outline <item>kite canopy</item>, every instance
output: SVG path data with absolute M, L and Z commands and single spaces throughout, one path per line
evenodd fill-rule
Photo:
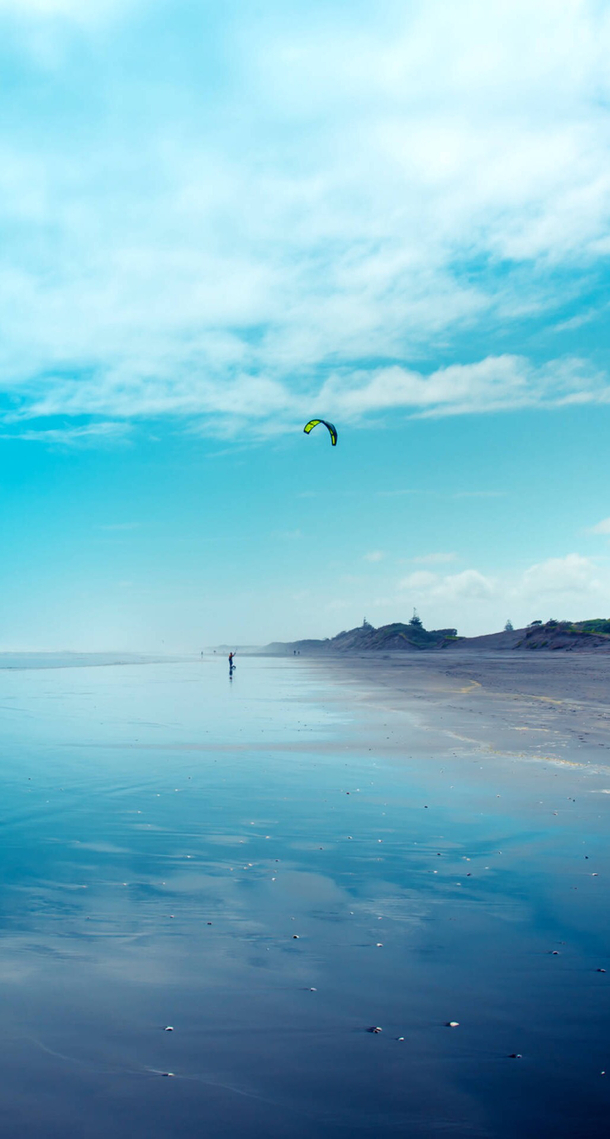
M 328 429 L 331 439 L 332 446 L 335 446 L 337 442 L 337 431 L 334 425 L 327 421 L 319 419 L 313 419 L 306 424 L 303 431 L 308 435 L 318 424 L 323 424 Z

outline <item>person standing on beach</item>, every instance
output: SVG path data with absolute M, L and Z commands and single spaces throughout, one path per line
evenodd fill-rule
M 230 651 L 228 661 L 229 659 L 229 665 L 230 671 L 235 667 L 234 664 L 234 657 L 235 653 Z

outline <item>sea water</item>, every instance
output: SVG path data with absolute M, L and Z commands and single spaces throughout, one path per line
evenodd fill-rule
M 610 1104 L 609 941 L 608 774 L 482 758 L 475 752 L 425 754 L 406 716 L 357 703 L 322 665 L 243 656 L 230 680 L 224 656 L 200 661 L 110 664 L 99 658 L 25 661 L 12 658 L 0 672 L 1 776 L 0 994 L 2 999 L 0 1113 L 3 1134 L 27 1139 L 180 1137 L 313 1137 L 454 1135 L 491 1137 L 604 1136 Z

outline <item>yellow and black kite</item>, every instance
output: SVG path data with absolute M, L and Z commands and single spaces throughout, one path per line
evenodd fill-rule
M 313 419 L 306 424 L 303 431 L 308 435 L 318 424 L 323 424 L 328 429 L 331 439 L 332 446 L 335 446 L 337 442 L 337 431 L 334 425 L 327 421 L 319 419 Z

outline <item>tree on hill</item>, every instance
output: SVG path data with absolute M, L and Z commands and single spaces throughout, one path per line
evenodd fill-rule
M 506 622 L 504 629 L 505 632 L 510 632 L 514 631 L 514 628 L 512 623 L 510 619 L 509 618 Z
M 419 629 L 423 629 L 423 624 L 418 614 L 416 609 L 414 608 L 412 617 L 409 622 L 409 625 Z

